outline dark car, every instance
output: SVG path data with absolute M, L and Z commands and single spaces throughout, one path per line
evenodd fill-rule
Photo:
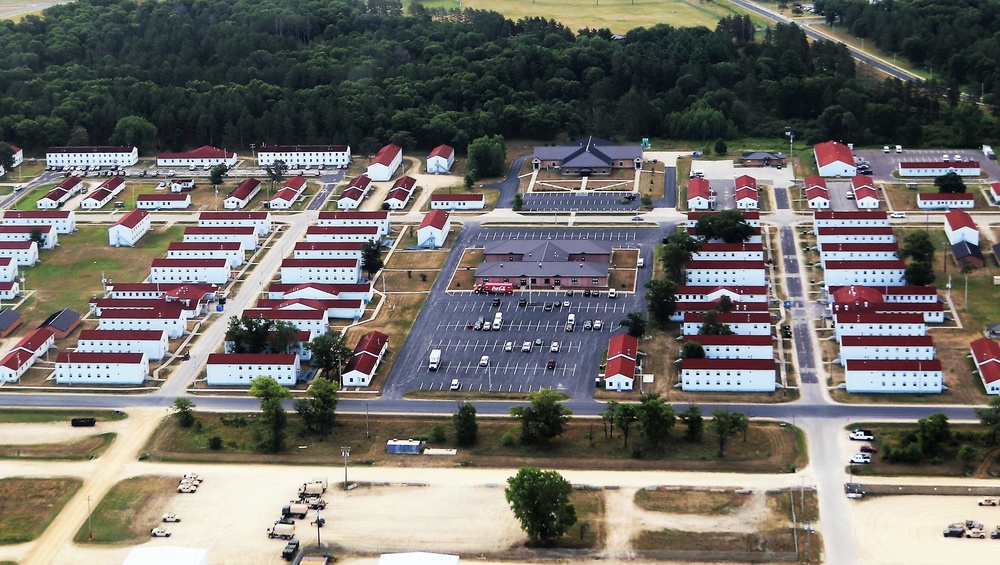
M 877 449 L 872 446 L 868 445 L 865 445 L 860 448 L 861 453 L 867 453 L 872 454 L 877 453 Z
M 792 330 L 789 324 L 782 324 L 781 327 L 782 336 L 785 338 L 791 338 L 792 336 Z
M 287 543 L 281 554 L 283 559 L 287 561 L 291 561 L 295 558 L 299 551 L 300 546 L 300 542 L 297 540 L 292 540 Z
M 587 297 L 591 296 L 591 291 L 588 289 L 584 289 L 583 292 L 583 296 Z
M 554 359 L 550 359 L 547 363 L 546 368 L 548 370 L 554 370 L 556 363 Z
M 525 307 L 527 304 L 527 300 L 522 298 L 518 302 L 518 307 Z
M 960 538 L 964 537 L 965 533 L 965 529 L 960 525 L 951 525 L 943 531 L 943 537 L 955 537 Z
M 499 307 L 501 304 L 501 300 L 498 298 L 494 298 L 492 301 L 491 306 L 494 307 Z
M 553 307 L 551 302 L 546 301 L 543 306 L 543 310 L 546 311 L 551 311 Z

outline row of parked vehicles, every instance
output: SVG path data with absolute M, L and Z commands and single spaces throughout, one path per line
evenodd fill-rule
M 974 520 L 966 520 L 963 522 L 957 522 L 948 525 L 943 532 L 943 537 L 973 538 L 985 539 L 986 535 L 984 525 Z M 989 534 L 991 539 L 1000 539 L 1000 524 Z
M 320 516 L 319 511 L 326 508 L 326 501 L 322 498 L 328 487 L 328 483 L 326 477 L 316 477 L 304 483 L 297 489 L 297 498 L 281 508 L 281 515 L 267 531 L 269 539 L 280 539 L 288 542 L 282 552 L 281 557 L 288 561 L 294 560 L 300 549 L 300 542 L 293 539 L 295 535 L 295 519 L 306 519 L 310 510 L 316 510 L 315 519 L 309 524 L 322 528 L 325 524 L 325 519 Z
M 200 475 L 193 473 L 187 473 L 180 478 L 177 493 L 194 493 L 203 481 L 203 479 Z M 151 528 L 150 533 L 151 537 L 171 537 L 172 533 L 162 525 Z M 180 517 L 175 513 L 164 513 L 161 518 L 161 523 L 177 523 L 181 521 Z
M 861 446 L 860 452 L 853 455 L 849 460 L 849 464 L 871 464 L 871 455 L 877 453 L 877 449 L 869 444 Z M 854 441 L 874 441 L 874 435 L 871 430 L 863 429 L 850 430 L 849 438 Z

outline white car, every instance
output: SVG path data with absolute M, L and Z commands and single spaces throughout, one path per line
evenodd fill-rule
M 504 351 L 506 352 L 510 352 L 512 351 L 514 346 L 514 342 L 512 341 L 507 341 L 504 346 Z
M 456 391 L 460 389 L 460 383 L 459 379 L 456 378 L 451 381 L 450 388 L 451 391 Z
M 183 483 L 177 487 L 177 493 L 195 493 L 197 490 L 197 485 L 192 483 Z
M 488 366 L 490 360 L 489 356 L 485 355 L 483 356 L 482 356 L 479 362 L 479 366 L 482 367 Z
M 865 453 L 855 453 L 848 462 L 851 464 L 871 464 L 871 458 L 869 454 Z
M 550 347 L 550 352 L 559 352 L 560 348 L 560 343 L 556 341 L 552 341 Z
M 866 441 L 873 441 L 874 437 L 873 433 L 869 430 L 863 429 L 856 429 L 850 431 L 849 437 L 851 440 Z
M 530 352 L 532 348 L 532 345 L 530 341 L 524 341 L 522 344 L 521 351 L 524 352 Z
M 887 154 L 890 153 L 890 147 L 887 145 L 883 147 L 883 152 Z
M 149 534 L 153 537 L 171 537 L 171 532 L 163 528 L 152 528 Z
M 895 153 L 899 154 L 903 153 L 903 149 L 901 145 L 895 145 Z
M 601 330 L 603 326 L 602 320 L 598 319 L 593 321 L 593 330 Z
M 906 219 L 908 215 L 904 212 L 894 212 L 890 214 L 890 218 L 895 219 Z
M 176 514 L 172 513 L 166 513 L 168 514 L 163 514 L 162 518 L 162 522 L 167 523 L 173 523 L 180 522 L 180 518 Z

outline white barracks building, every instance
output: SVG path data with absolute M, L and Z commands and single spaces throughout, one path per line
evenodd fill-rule
M 136 147 L 118 146 L 79 146 L 75 147 L 53 147 L 48 149 L 46 153 L 46 166 L 128 166 L 135 165 L 138 161 L 138 151 Z

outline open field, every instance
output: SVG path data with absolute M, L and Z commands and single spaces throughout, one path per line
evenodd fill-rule
M 44 184 L 33 189 L 22 196 L 18 201 L 16 207 L 17 210 L 37 210 L 36 201 L 44 196 L 56 185 L 54 184 Z
M 92 536 L 87 524 L 83 524 L 73 540 L 78 543 L 111 544 L 135 544 L 149 539 L 149 528 L 160 523 L 159 517 L 164 510 L 164 503 L 176 495 L 177 479 L 173 477 L 159 476 L 141 476 L 127 479 L 115 485 L 111 489 L 94 509 L 91 518 L 93 528 Z
M 677 429 L 658 451 L 644 450 L 638 434 L 633 434 L 626 449 L 620 437 L 605 438 L 600 422 L 571 421 L 564 435 L 544 446 L 503 445 L 503 435 L 519 436 L 519 423 L 507 418 L 479 419 L 479 443 L 471 449 L 459 449 L 458 461 L 470 466 L 503 467 L 530 465 L 558 466 L 563 468 L 705 470 L 750 472 L 782 472 L 804 463 L 805 455 L 792 428 L 769 424 L 752 424 L 745 443 L 740 437 L 729 442 L 725 459 L 719 459 L 707 421 L 704 443 L 689 443 L 680 438 L 681 432 Z M 341 415 L 331 436 L 321 438 L 301 434 L 297 417 L 290 414 L 289 445 L 309 445 L 306 449 L 289 448 L 283 453 L 272 455 L 256 453 L 259 435 L 253 414 L 237 419 L 216 414 L 200 413 L 201 428 L 179 428 L 174 419 L 167 420 L 144 448 L 154 459 L 178 461 L 211 461 L 297 464 L 336 463 L 340 458 L 340 445 L 352 445 L 352 463 L 384 466 L 453 466 L 456 461 L 448 458 L 416 458 L 385 454 L 385 441 L 395 438 L 429 438 L 434 425 L 442 424 L 446 431 L 446 441 L 441 443 L 428 442 L 431 447 L 456 448 L 449 418 L 371 416 L 366 424 L 371 435 L 367 437 L 365 416 Z M 208 437 L 221 437 L 225 447 L 214 453 L 207 448 Z
M 894 210 L 911 212 L 914 218 L 920 218 L 925 212 L 917 207 L 917 194 L 938 194 L 938 189 L 933 184 L 933 179 L 921 179 L 915 190 L 908 189 L 905 183 L 878 183 L 884 190 L 885 195 L 890 199 Z M 977 184 L 967 184 L 967 193 L 975 195 L 975 209 L 980 210 L 989 210 L 990 206 L 980 189 L 981 185 Z M 936 216 L 944 212 L 933 212 Z
M 716 22 L 724 16 L 744 13 L 725 3 L 699 2 L 692 0 L 669 0 L 661 2 L 646 0 L 602 0 L 598 2 L 590 0 L 463 0 L 460 7 L 500 12 L 509 19 L 514 20 L 535 16 L 559 21 L 574 31 L 585 28 L 608 28 L 615 33 L 624 33 L 631 29 L 639 27 L 649 27 L 655 23 L 663 23 L 677 27 L 694 26 L 704 26 L 714 30 Z M 458 8 L 460 3 L 453 1 L 429 0 L 422 3 L 429 8 Z M 410 2 L 404 2 L 404 9 Z
M 180 226 L 165 228 L 157 225 L 132 248 L 115 248 L 108 245 L 107 228 L 102 226 L 82 226 L 74 233 L 61 236 L 55 249 L 42 251 L 40 264 L 25 269 L 25 288 L 34 291 L 34 301 L 27 309 L 21 308 L 24 322 L 19 330 L 25 332 L 41 323 L 47 316 L 63 308 L 69 308 L 82 313 L 88 312 L 87 301 L 95 295 L 103 296 L 102 277 L 115 281 L 141 282 L 147 278 L 152 259 L 164 256 L 170 241 L 180 241 L 184 228 Z M 72 284 L 67 284 L 67 277 L 72 275 Z
M 81 486 L 82 480 L 75 478 L 33 478 L 11 477 L 0 479 L 0 545 L 21 543 L 33 540 L 41 534 Z
M 703 490 L 678 489 L 670 490 L 644 490 L 637 491 L 634 499 L 636 506 L 649 511 L 683 514 L 714 515 L 731 514 L 749 501 L 751 495 L 747 493 L 739 493 L 734 490 L 719 489 Z
M 117 434 L 113 433 L 103 433 L 72 441 L 57 443 L 0 445 L 0 459 L 35 459 L 58 460 L 89 460 L 99 458 L 103 453 L 114 441 Z
M 379 366 L 377 373 L 369 388 L 378 389 L 384 384 L 385 380 L 405 342 L 413 322 L 426 300 L 426 295 L 421 293 L 411 294 L 393 294 L 390 287 L 389 294 L 383 299 L 387 302 L 382 308 L 377 318 L 369 322 L 351 327 L 346 334 L 347 344 L 352 347 L 367 332 L 376 330 L 386 334 L 389 338 L 389 349 Z

